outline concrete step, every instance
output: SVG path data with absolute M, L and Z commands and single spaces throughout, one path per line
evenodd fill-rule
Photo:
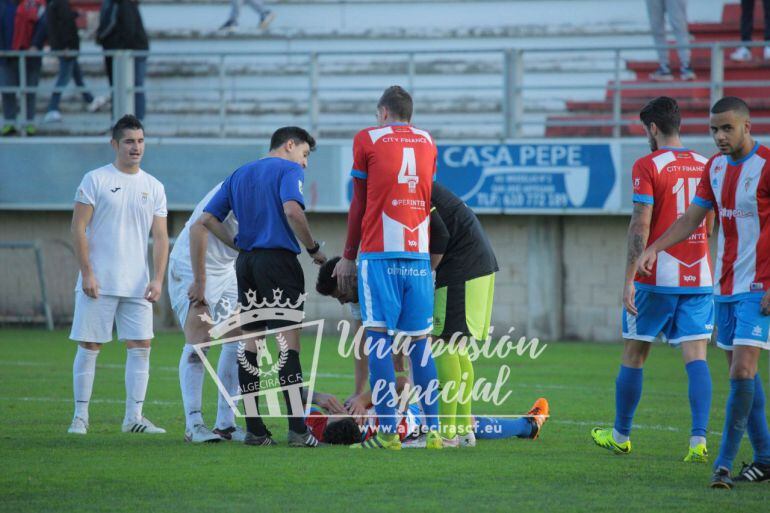
M 219 125 L 217 116 L 195 114 L 180 115 L 151 114 L 145 120 L 148 135 L 166 137 L 242 137 L 267 138 L 277 127 L 292 124 L 307 127 L 307 117 L 302 115 L 296 116 L 289 116 L 285 114 L 262 118 L 257 124 L 252 116 L 228 116 L 225 126 Z M 442 116 L 420 116 L 418 125 L 430 131 L 436 137 L 442 140 L 450 140 L 474 138 L 500 138 L 502 127 L 499 115 L 478 115 L 468 114 L 463 116 L 463 123 L 459 124 L 454 122 L 457 118 L 453 113 Z M 38 125 L 40 135 L 107 135 L 109 128 L 108 114 L 70 114 L 66 115 L 64 123 Z M 317 135 L 320 139 L 340 138 L 349 139 L 359 130 L 372 124 L 359 121 L 341 118 L 326 123 L 319 128 Z M 536 119 L 538 123 L 543 124 L 545 117 Z
M 545 137 L 612 137 L 611 115 L 576 115 L 574 116 L 551 116 L 546 122 Z M 709 129 L 708 120 L 704 115 L 699 118 L 685 118 L 680 130 L 683 135 L 703 135 L 708 133 Z M 638 116 L 625 115 L 621 118 L 628 124 L 622 127 L 621 136 L 645 136 L 644 130 L 638 120 Z M 752 124 L 752 130 L 757 133 L 770 133 L 770 122 L 765 121 Z M 554 126 L 557 124 L 572 124 L 572 126 Z
M 413 1 L 395 3 L 395 8 L 386 2 L 309 2 L 268 5 L 277 15 L 266 33 L 280 34 L 289 31 L 320 30 L 328 32 L 361 31 L 377 30 L 389 27 L 410 30 L 415 29 L 427 33 L 436 28 L 547 25 L 555 26 L 569 24 L 579 27 L 596 23 L 595 7 L 586 2 L 576 2 L 568 0 L 542 0 L 537 3 L 505 0 L 432 2 Z M 142 3 L 141 8 L 146 27 L 151 31 L 183 29 L 212 30 L 218 28 L 229 15 L 229 6 L 223 3 L 197 3 L 180 6 L 174 3 L 153 3 Z M 628 8 L 638 2 L 631 0 L 600 0 L 603 10 L 602 20 L 607 26 L 640 25 Z M 257 33 L 258 15 L 246 5 L 241 8 L 240 29 Z M 179 16 L 180 9 L 184 9 L 184 16 Z
M 723 7 L 721 17 L 721 21 L 724 23 L 739 23 L 741 15 L 741 7 L 740 2 L 736 3 L 726 3 Z M 754 14 L 753 18 L 755 27 L 764 27 L 763 12 L 763 6 L 761 1 L 754 1 Z
M 613 108 L 613 102 L 608 100 L 598 101 L 576 101 L 570 100 L 566 102 L 566 108 L 570 113 L 579 114 L 602 114 L 611 113 Z M 706 98 L 693 98 L 681 97 L 676 99 L 682 113 L 686 117 L 691 117 L 692 115 L 701 116 L 710 109 L 710 99 Z M 761 117 L 770 116 L 770 98 L 747 98 L 746 100 L 752 112 L 752 116 Z M 642 100 L 628 100 L 624 99 L 621 103 L 621 113 L 637 114 L 646 101 Z
M 710 87 L 707 77 L 705 83 L 701 77 L 700 82 L 668 82 L 630 81 L 622 81 L 624 85 L 632 86 L 634 88 L 622 90 L 622 98 L 650 99 L 661 94 L 667 94 L 675 97 L 710 98 Z M 757 87 L 726 87 L 724 92 L 725 96 L 738 96 L 742 98 L 767 98 L 767 86 L 758 81 Z M 612 99 L 615 93 L 614 88 L 614 82 L 610 81 L 607 86 L 606 99 Z
M 725 59 L 724 64 L 724 76 L 725 80 L 741 81 L 746 80 L 755 81 L 764 81 L 770 85 L 770 61 L 760 60 L 748 62 L 736 62 L 729 59 Z M 626 61 L 627 69 L 636 73 L 637 78 L 643 80 L 647 78 L 649 74 L 658 69 L 659 64 L 654 61 Z M 691 66 L 698 76 L 704 79 L 710 79 L 711 71 L 711 59 L 696 58 L 692 61 Z M 675 71 L 679 66 L 679 62 L 676 60 L 671 62 L 672 67 Z
M 737 23 L 689 23 L 690 32 L 696 42 L 736 41 L 740 39 L 740 25 Z M 755 28 L 752 33 L 752 40 L 761 42 L 764 38 L 763 28 Z

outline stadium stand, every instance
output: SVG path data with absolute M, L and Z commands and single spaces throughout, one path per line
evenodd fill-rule
M 767 133 L 770 129 L 770 99 L 767 93 L 770 80 L 770 61 L 762 59 L 762 47 L 756 45 L 753 49 L 754 59 L 748 62 L 735 62 L 728 57 L 735 47 L 722 48 L 723 80 L 744 83 L 724 87 L 724 94 L 742 97 L 749 103 L 753 118 L 766 118 L 762 121 L 754 121 L 752 130 L 756 133 Z M 708 81 L 712 75 L 712 57 L 710 47 L 693 49 L 692 68 L 698 76 L 697 84 L 667 91 L 669 95 L 677 99 L 682 110 L 683 122 L 682 133 L 687 135 L 707 133 L 707 119 L 705 115 L 711 102 L 712 84 Z M 605 121 L 612 118 L 614 83 L 610 82 L 607 87 L 606 99 L 599 101 L 566 101 L 567 115 L 555 115 L 548 118 L 545 135 L 556 137 L 585 136 L 612 136 L 612 128 L 608 126 L 586 125 L 580 126 L 580 121 Z M 636 77 L 622 83 L 636 88 L 621 91 L 621 104 L 622 118 L 628 122 L 622 129 L 622 135 L 643 135 L 643 130 L 637 119 L 639 108 L 648 100 L 661 94 L 663 89 L 671 89 L 671 84 L 652 83 L 647 76 L 658 67 L 654 60 L 630 60 L 626 62 L 627 70 L 633 72 Z M 695 44 L 734 41 L 740 41 L 740 4 L 725 4 L 719 22 L 688 24 Z M 763 41 L 763 25 L 762 2 L 755 2 L 754 41 Z M 674 68 L 679 66 L 678 56 L 671 50 L 671 61 Z M 558 122 L 571 121 L 571 126 L 556 126 Z
M 401 14 L 396 20 L 384 15 L 391 8 L 370 0 L 280 0 L 271 4 L 279 15 L 268 31 L 258 31 L 256 14 L 245 12 L 240 28 L 232 33 L 216 31 L 228 8 L 224 0 L 148 0 L 141 5 L 151 42 L 148 82 L 148 119 L 155 133 L 166 136 L 265 136 L 276 123 L 317 124 L 320 137 L 349 137 L 361 124 L 371 121 L 369 104 L 384 80 L 401 80 L 415 91 L 421 123 L 445 140 L 472 137 L 603 135 L 608 128 L 573 126 L 584 119 L 604 120 L 612 97 L 604 88 L 616 76 L 614 52 L 594 49 L 633 45 L 640 48 L 621 55 L 630 63 L 618 73 L 624 84 L 635 84 L 649 72 L 645 56 L 652 56 L 649 29 L 642 4 L 633 1 L 603 2 L 601 19 L 583 2 L 549 0 L 537 3 L 465 0 L 396 2 Z M 65 102 L 64 123 L 40 127 L 50 135 L 97 135 L 109 126 L 109 114 L 87 115 L 76 102 Z M 89 83 L 103 95 L 106 87 L 98 48 L 84 38 L 82 65 Z M 521 48 L 521 95 L 511 98 L 505 82 L 509 71 L 502 48 Z M 734 22 L 722 33 L 707 24 L 692 24 L 698 42 L 711 33 L 712 38 L 737 39 L 736 6 L 726 8 Z M 631 113 L 640 102 L 631 95 L 650 96 L 647 90 L 624 91 L 623 113 Z M 719 1 L 692 4 L 691 19 L 709 19 L 709 10 Z M 55 59 L 45 63 L 41 91 L 51 88 L 55 73 Z M 78 0 L 75 6 L 88 12 L 89 28 L 93 28 L 98 2 Z M 725 78 L 731 80 L 733 69 L 767 70 L 765 64 L 734 66 L 729 62 Z M 502 121 L 509 109 L 516 109 L 517 125 L 508 131 Z M 696 52 L 696 72 L 707 79 L 709 64 Z M 42 112 L 47 94 L 39 95 L 38 112 Z M 700 93 L 692 98 L 709 100 Z

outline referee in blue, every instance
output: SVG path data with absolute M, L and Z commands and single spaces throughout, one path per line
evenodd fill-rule
M 220 189 L 212 198 L 198 221 L 222 241 L 240 252 L 236 262 L 236 270 L 240 304 L 247 304 L 246 292 L 256 292 L 258 301 L 273 301 L 273 290 L 280 289 L 284 299 L 296 303 L 305 290 L 304 274 L 298 259 L 301 243 L 316 264 L 323 264 L 327 259 L 312 235 L 304 213 L 303 182 L 309 154 L 315 147 L 315 139 L 305 130 L 298 127 L 282 127 L 271 136 L 269 156 L 243 165 L 224 181 Z M 283 331 L 288 347 L 287 360 L 279 371 L 279 383 L 295 385 L 303 381 L 299 356 L 300 344 L 300 328 Z M 316 447 L 318 442 L 304 423 L 304 412 L 293 409 L 288 391 L 283 392 L 289 415 L 288 443 L 292 447 Z M 275 445 L 272 436 L 259 416 L 246 418 L 247 430 L 245 443 L 249 445 Z M 242 327 L 246 332 L 282 328 L 295 324 L 289 320 L 268 320 L 246 324 Z M 239 379 L 241 390 L 259 391 L 259 376 L 255 376 L 239 365 Z M 240 224 L 234 241 L 222 223 L 231 210 Z M 256 344 L 253 339 L 246 346 L 245 358 L 255 369 L 258 365 Z M 304 307 L 300 303 L 296 308 L 300 310 Z

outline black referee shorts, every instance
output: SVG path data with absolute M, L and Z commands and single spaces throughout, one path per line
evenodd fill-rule
M 240 252 L 236 262 L 239 302 L 247 306 L 248 300 L 246 295 L 247 291 L 254 291 L 259 302 L 266 300 L 269 304 L 274 301 L 274 290 L 282 291 L 281 304 L 288 299 L 292 303 L 296 303 L 300 295 L 305 292 L 304 274 L 296 254 L 290 251 L 281 249 L 256 249 L 249 252 Z M 265 329 L 275 329 L 284 327 L 297 323 L 291 320 L 283 319 L 273 319 L 264 321 L 258 321 L 243 325 L 243 329 L 251 331 L 261 331 Z M 303 312 L 304 302 L 295 309 Z

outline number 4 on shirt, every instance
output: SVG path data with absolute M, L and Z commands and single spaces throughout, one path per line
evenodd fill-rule
M 398 184 L 408 184 L 410 194 L 416 192 L 416 187 L 419 181 L 419 177 L 417 174 L 417 170 L 415 152 L 414 148 L 404 147 L 403 151 L 401 167 L 398 176 Z

